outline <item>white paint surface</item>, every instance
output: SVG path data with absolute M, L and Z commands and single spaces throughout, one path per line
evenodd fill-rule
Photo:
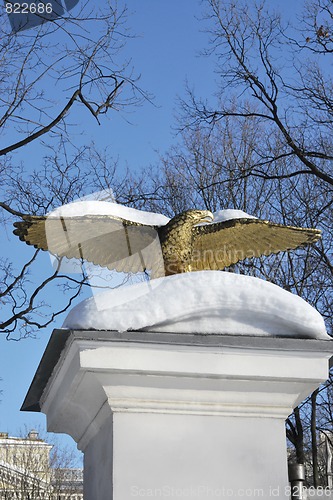
M 327 377 L 329 352 L 327 341 L 266 338 L 258 341 L 240 336 L 232 342 L 219 335 L 212 346 L 209 336 L 182 335 L 182 341 L 177 341 L 178 336 L 160 333 L 146 334 L 144 340 L 135 340 L 134 334 L 86 332 L 75 332 L 69 341 L 41 397 L 42 411 L 47 415 L 48 431 L 69 433 L 85 453 L 85 500 L 130 500 L 134 498 L 188 498 L 200 500 L 222 498 L 273 498 L 288 500 L 287 460 L 284 421 L 294 407 L 309 394 Z

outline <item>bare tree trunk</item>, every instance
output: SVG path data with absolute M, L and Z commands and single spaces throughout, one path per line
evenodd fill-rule
M 304 438 L 303 427 L 300 415 L 300 411 L 298 407 L 294 409 L 294 410 L 296 429 L 297 430 L 295 446 L 297 461 L 300 465 L 305 463 L 304 442 Z
M 316 427 L 317 409 L 316 402 L 317 396 L 319 389 L 316 389 L 311 396 L 311 443 L 312 453 L 313 475 L 313 485 L 316 489 L 319 485 L 319 480 L 318 459 L 318 451 L 317 442 Z

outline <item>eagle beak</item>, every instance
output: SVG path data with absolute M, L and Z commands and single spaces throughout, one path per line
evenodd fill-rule
M 201 220 L 201 222 L 210 223 L 214 220 L 214 217 L 212 213 L 208 211 L 207 212 L 206 214 L 205 214 Z
M 205 220 L 207 222 L 212 222 L 214 220 L 214 216 L 210 211 L 205 217 L 204 221 Z

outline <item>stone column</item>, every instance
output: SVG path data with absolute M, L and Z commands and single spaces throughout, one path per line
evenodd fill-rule
M 48 431 L 70 434 L 84 453 L 84 482 L 85 500 L 129 500 L 133 498 L 189 498 L 194 499 L 239 498 L 290 499 L 284 422 L 291 410 L 328 377 L 328 361 L 332 352 L 332 342 L 323 340 L 249 336 L 175 334 L 147 332 L 79 331 L 55 330 L 28 393 L 22 409 L 26 411 L 41 411 L 47 415 Z

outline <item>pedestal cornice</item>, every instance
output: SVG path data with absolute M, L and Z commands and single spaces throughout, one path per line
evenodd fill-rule
M 333 351 L 330 341 L 320 340 L 270 337 L 158 333 L 150 332 L 123 332 L 54 330 L 50 341 L 22 407 L 23 411 L 41 411 L 47 414 L 49 431 L 68 432 L 79 444 L 82 449 L 107 418 L 114 413 L 160 413 L 206 415 L 225 415 L 285 419 L 295 406 L 327 378 L 327 361 Z

